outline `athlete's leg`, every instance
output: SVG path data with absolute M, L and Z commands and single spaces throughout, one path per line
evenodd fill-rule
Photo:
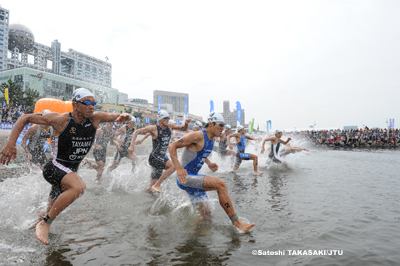
M 129 154 L 129 157 L 132 161 L 132 171 L 131 169 L 132 173 L 135 169 L 138 161 L 138 158 L 135 153 L 131 153 L 133 154 Z
M 235 213 L 232 202 L 228 193 L 225 183 L 222 179 L 217 178 L 206 175 L 203 182 L 203 187 L 204 191 L 217 191 L 219 199 L 220 204 L 226 213 L 230 218 L 235 216 Z M 237 219 L 237 220 L 233 221 L 233 225 L 234 225 L 239 229 L 243 231 L 247 231 L 251 229 L 255 224 L 248 224 L 241 221 Z
M 253 160 L 253 164 L 254 172 L 259 175 L 260 175 L 264 174 L 262 172 L 258 172 L 258 156 L 253 154 L 250 154 L 250 159 Z
M 61 187 L 63 192 L 60 194 L 51 207 L 48 213 L 48 215 L 51 220 L 55 219 L 58 215 L 60 213 L 79 197 L 79 196 L 83 194 L 86 188 L 85 184 L 74 171 L 64 176 L 61 181 Z M 36 225 L 36 236 L 38 240 L 47 245 L 48 243 L 48 235 L 50 224 L 43 220 Z
M 100 179 L 102 176 L 104 170 L 105 164 L 103 161 L 98 161 L 96 165 L 98 166 L 95 169 L 97 172 L 96 180 L 100 180 Z
M 160 178 L 152 185 L 151 189 L 157 192 L 162 193 L 162 191 L 160 187 L 161 183 L 167 178 L 174 172 L 175 172 L 175 168 L 171 160 L 168 160 L 165 166 L 165 170 L 162 174 Z

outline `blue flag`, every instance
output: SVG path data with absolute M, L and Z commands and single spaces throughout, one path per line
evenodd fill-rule
M 176 125 L 180 125 L 180 120 L 178 119 L 176 119 Z
M 271 120 L 268 120 L 267 123 L 267 132 L 270 132 L 268 131 L 272 128 L 271 125 Z
M 6 105 L 5 100 L 3 103 L 3 107 Z
M 390 119 L 390 128 L 393 128 L 394 130 L 394 119 Z
M 188 117 L 187 113 L 188 101 L 188 95 L 186 95 L 185 105 L 184 116 L 185 121 Z
M 138 116 L 136 119 L 137 124 L 138 123 L 142 121 L 141 120 Z
M 158 100 L 158 113 L 161 109 L 161 95 L 159 95 Z
M 242 115 L 241 109 L 241 105 L 239 101 L 236 102 L 237 116 L 237 126 L 241 125 L 241 113 Z
M 145 122 L 149 124 L 150 122 L 150 118 L 148 116 L 146 119 L 145 117 Z
M 214 104 L 212 99 L 210 102 L 210 113 L 213 112 L 214 112 Z

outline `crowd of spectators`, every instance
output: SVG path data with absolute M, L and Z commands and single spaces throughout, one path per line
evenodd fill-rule
M 19 107 L 11 107 L 7 105 L 2 105 L 4 106 L 0 106 L 0 116 L 1 120 L 0 122 L 5 123 L 15 123 L 16 121 L 21 115 L 33 112 L 29 106 L 25 108 Z
M 376 128 L 370 129 L 366 127 L 362 129 L 348 130 L 342 130 L 338 129 L 334 130 L 325 130 L 313 131 L 315 130 L 305 131 L 301 132 L 302 136 L 307 139 L 316 145 L 323 145 L 331 147 L 349 147 L 353 148 L 360 147 L 398 147 L 400 144 L 399 133 L 399 129 L 389 129 Z

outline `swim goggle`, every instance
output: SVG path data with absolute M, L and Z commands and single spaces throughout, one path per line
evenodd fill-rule
M 94 101 L 95 102 L 91 102 L 87 100 L 83 101 L 74 101 L 82 104 L 83 104 L 87 106 L 92 105 L 94 106 L 98 103 Z

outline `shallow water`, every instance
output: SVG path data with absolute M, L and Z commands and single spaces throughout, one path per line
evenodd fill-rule
M 236 212 L 242 220 L 256 223 L 255 227 L 247 233 L 237 231 L 219 205 L 216 192 L 208 192 L 213 218 L 208 224 L 196 225 L 198 214 L 193 208 L 187 195 L 177 187 L 174 175 L 161 185 L 165 193 L 159 195 L 142 192 L 149 184 L 150 168 L 142 163 L 133 174 L 129 163 L 122 164 L 116 171 L 104 176 L 102 183 L 94 183 L 95 171 L 91 169 L 81 169 L 79 173 L 88 186 L 85 194 L 59 215 L 51 227 L 49 238 L 50 245 L 46 246 L 37 241 L 33 230 L 28 229 L 38 213 L 46 204 L 50 186 L 38 171 L 18 178 L 10 178 L 0 183 L 0 264 L 9 265 L 192 265 L 397 265 L 400 258 L 398 251 L 400 235 L 400 210 L 398 200 L 400 166 L 398 162 L 399 152 L 391 150 L 334 150 L 310 148 L 310 156 L 303 153 L 291 154 L 286 157 L 291 169 L 287 170 L 282 165 L 269 165 L 263 176 L 257 177 L 252 173 L 252 162 L 244 161 L 237 172 L 231 172 L 230 162 L 222 160 L 214 153 L 211 159 L 219 165 L 219 172 L 211 173 L 205 166 L 201 172 L 222 178 L 226 183 Z M 259 156 L 261 166 L 265 166 L 267 155 Z M 251 145 L 247 151 L 257 153 Z

